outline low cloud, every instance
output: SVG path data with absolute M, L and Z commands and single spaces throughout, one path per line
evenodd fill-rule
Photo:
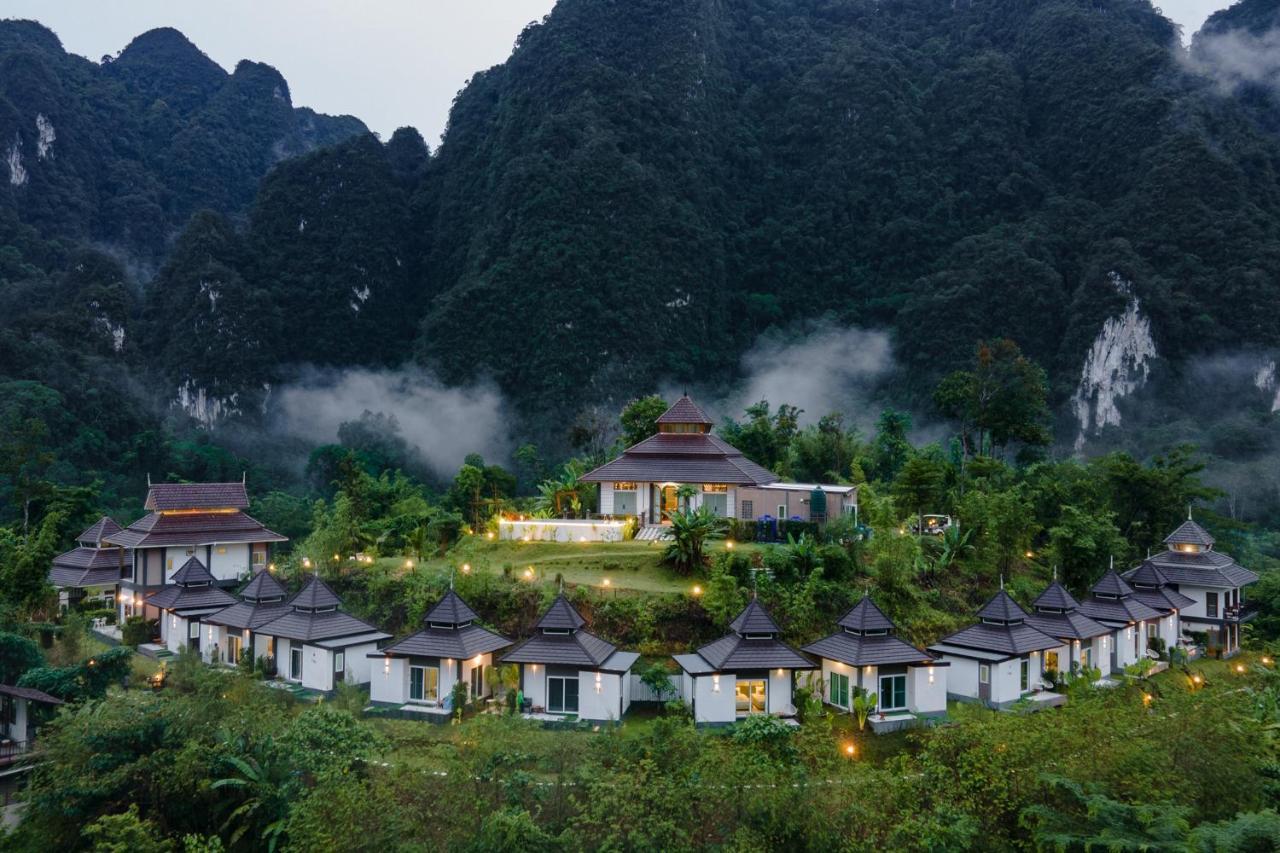
M 510 437 L 503 398 L 494 386 L 484 383 L 461 387 L 446 386 L 431 373 L 415 368 L 388 370 L 351 369 L 338 371 L 307 368 L 278 392 L 279 428 L 284 432 L 316 444 L 336 442 L 340 425 L 359 420 L 365 411 L 394 418 L 401 436 L 426 467 L 443 479 L 452 478 L 468 453 L 479 453 L 489 462 L 504 463 L 510 451 Z
M 1245 84 L 1266 86 L 1280 95 L 1280 28 L 1273 28 L 1257 35 L 1244 30 L 1231 30 L 1221 33 L 1197 35 L 1191 51 L 1181 54 L 1185 64 L 1192 72 L 1211 79 L 1223 94 L 1231 94 Z

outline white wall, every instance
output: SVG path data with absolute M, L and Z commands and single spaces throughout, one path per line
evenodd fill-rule
M 536 664 L 522 664 L 522 679 L 524 697 L 534 706 L 546 707 L 546 684 L 545 680 L 546 674 L 544 666 Z
M 947 688 L 949 692 L 955 695 L 976 699 L 978 695 L 978 662 L 970 659 L 943 654 L 942 659 L 950 663 Z
M 736 717 L 735 698 L 736 679 L 732 674 L 726 673 L 718 676 L 718 692 L 716 678 L 712 675 L 702 675 L 692 678 L 695 716 L 695 723 L 733 723 Z
M 1021 658 L 1016 658 L 991 665 L 991 702 L 996 703 L 1010 703 L 1018 700 L 1022 696 L 1021 685 Z M 1036 672 L 1034 662 L 1031 671 Z
M 580 670 L 578 674 L 579 684 L 579 718 L 598 721 L 614 721 L 620 718 L 620 704 L 622 700 L 622 678 L 616 673 L 601 672 L 597 670 Z
M 767 703 L 769 714 L 788 713 L 794 713 L 792 683 L 792 670 L 782 670 L 774 669 L 769 671 Z
M 369 660 L 371 677 L 370 682 L 370 701 L 404 705 L 408 700 L 408 659 L 383 656 Z
M 952 667 L 932 665 L 928 666 L 908 666 L 907 691 L 908 710 L 914 713 L 932 714 L 937 713 L 945 713 L 946 709 L 949 671 Z
M 159 619 L 163 644 L 170 652 L 177 654 L 188 644 L 189 620 L 172 613 L 162 612 Z
M 602 521 L 547 519 L 532 519 L 523 521 L 500 520 L 498 526 L 499 538 L 505 540 L 523 540 L 526 536 L 531 541 L 575 542 L 580 540 L 606 542 L 622 542 L 625 522 L 619 521 Z
M 247 543 L 236 543 L 221 545 L 213 545 L 211 549 L 209 571 L 219 580 L 233 580 L 245 575 L 250 571 L 251 545 Z

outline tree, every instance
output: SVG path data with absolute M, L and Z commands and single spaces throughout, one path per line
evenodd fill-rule
M 746 603 L 746 594 L 729 568 L 731 557 L 728 553 L 720 555 L 712 565 L 709 578 L 702 599 L 702 605 L 716 626 L 726 626 L 742 610 Z
M 670 679 L 670 672 L 661 661 L 655 661 L 649 665 L 641 667 L 639 673 L 640 680 L 656 694 L 659 702 L 664 702 L 668 695 L 674 695 L 675 691 Z
M 901 468 L 893 485 L 893 495 L 900 508 L 916 515 L 918 522 L 918 531 L 923 533 L 923 514 L 928 510 L 936 510 L 941 499 L 944 476 L 943 464 L 933 455 L 917 454 L 907 461 Z
M 1061 568 L 1061 579 L 1072 589 L 1083 590 L 1096 581 L 1112 558 L 1124 559 L 1128 547 L 1111 520 L 1115 517 L 1111 512 L 1091 513 L 1074 506 L 1063 506 L 1059 522 L 1049 529 L 1050 547 L 1053 562 Z
M 875 439 L 873 440 L 872 457 L 876 478 L 886 482 L 892 481 L 910 456 L 912 449 L 907 436 L 911 429 L 912 422 L 909 414 L 889 409 L 884 409 L 877 422 Z
M 621 412 L 620 419 L 622 430 L 622 442 L 624 447 L 630 447 L 658 433 L 657 419 L 670 407 L 661 396 L 651 395 L 633 400 L 627 404 Z
M 43 664 L 43 660 L 39 649 L 33 641 L 20 635 L 6 632 L 0 632 L 0 684 L 15 685 L 24 673 Z
M 792 441 L 798 430 L 798 419 L 802 411 L 793 405 L 781 404 L 773 414 L 768 400 L 763 400 L 746 408 L 747 421 L 743 425 L 729 419 L 719 430 L 723 438 L 751 460 L 776 473 L 785 473 L 784 468 Z
M 980 342 L 976 348 L 972 370 L 955 372 L 944 378 L 935 391 L 934 402 L 939 411 L 958 422 L 965 456 L 970 454 L 969 431 L 976 432 L 976 453 L 997 456 L 1002 448 L 1015 441 L 1034 446 L 1047 445 L 1052 438 L 1048 430 L 1047 381 L 1043 369 L 1024 356 L 1016 343 L 1006 338 L 990 342 Z
M 682 509 L 670 514 L 669 543 L 664 553 L 664 560 L 672 565 L 679 572 L 687 575 L 704 564 L 704 549 L 706 542 L 722 535 L 723 520 L 705 506 L 692 510 Z
M 83 828 L 84 839 L 91 843 L 94 853 L 169 853 L 175 849 L 173 843 L 160 835 L 158 826 L 152 820 L 141 819 L 137 804 L 132 802 L 126 812 L 114 815 L 103 815 Z

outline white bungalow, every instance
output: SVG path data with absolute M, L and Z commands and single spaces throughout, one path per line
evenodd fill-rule
M 32 706 L 56 707 L 63 704 L 62 700 L 39 690 L 0 684 L 0 768 L 17 761 L 33 750 L 38 728 Z
M 1110 657 L 1113 630 L 1081 613 L 1079 603 L 1056 579 L 1033 601 L 1033 611 L 1026 619 L 1026 623 L 1047 635 L 1058 639 L 1062 642 L 1058 648 L 1044 651 L 1042 661 L 1042 670 L 1051 681 L 1054 674 L 1065 679 L 1075 677 L 1093 668 L 1098 668 L 1100 677 L 1105 677 L 1111 672 Z
M 839 631 L 805 647 L 804 651 L 820 658 L 825 702 L 843 710 L 851 710 L 855 692 L 860 689 L 877 697 L 876 713 L 871 719 L 873 730 L 878 733 L 912 726 L 921 718 L 945 716 L 950 665 L 894 636 L 897 627 L 868 597 L 864 596 L 854 607 L 838 620 Z
M 1002 588 L 978 613 L 978 623 L 949 636 L 929 647 L 929 651 L 952 665 L 948 678 L 948 696 L 962 700 L 976 700 L 994 708 L 1004 709 L 1025 698 L 1043 707 L 1062 704 L 1066 697 L 1044 690 L 1042 653 L 1060 648 L 1061 640 L 1049 636 L 1027 623 L 1028 615 Z
M 198 558 L 192 556 L 173 575 L 170 583 L 146 598 L 146 606 L 155 608 L 160 613 L 158 618 L 162 643 L 170 652 L 177 654 L 184 648 L 190 648 L 208 660 L 213 643 L 211 639 L 206 639 L 201 620 L 235 604 L 236 598 L 215 584 L 215 578 Z
M 1164 540 L 1168 549 L 1144 561 L 1157 571 L 1167 590 L 1175 592 L 1191 601 L 1177 608 L 1181 631 L 1207 634 L 1209 648 L 1220 650 L 1224 656 L 1234 655 L 1240 649 L 1240 625 L 1255 615 L 1243 600 L 1243 588 L 1258 581 L 1258 574 L 1237 564 L 1230 555 L 1214 550 L 1215 540 L 1205 529 L 1189 518 Z M 1125 574 L 1132 584 L 1137 569 Z
M 512 640 L 476 624 L 479 616 L 451 588 L 426 616 L 424 629 L 380 651 L 371 653 L 371 700 L 373 704 L 391 706 L 444 719 L 453 710 L 451 702 L 454 685 L 460 681 L 467 685 L 469 701 L 491 695 L 493 685 L 486 682 L 485 670 L 493 664 L 493 653 L 512 645 Z
M 282 583 L 268 569 L 258 570 L 239 594 L 239 602 L 204 618 L 206 645 L 204 656 L 207 661 L 236 665 L 244 654 L 249 653 L 255 661 L 262 658 L 274 663 L 275 657 L 274 637 L 260 634 L 261 627 L 288 613 L 290 608 L 286 601 L 288 594 Z
M 1196 600 L 1178 591 L 1165 574 L 1151 560 L 1146 560 L 1123 576 L 1133 589 L 1133 597 L 1160 613 L 1160 620 L 1146 622 L 1147 643 L 1150 648 L 1152 639 L 1157 637 L 1163 642 L 1165 649 L 1171 649 L 1182 643 L 1182 625 L 1181 612 L 1196 605 Z
M 104 516 L 76 538 L 76 547 L 54 558 L 48 576 L 49 583 L 58 590 L 60 606 L 64 609 L 73 605 L 85 606 L 92 602 L 100 602 L 102 607 L 114 607 L 115 593 L 128 567 L 132 567 L 132 552 L 104 542 L 107 537 L 121 531 L 120 526 L 109 517 Z
M 341 600 L 318 576 L 312 575 L 303 589 L 288 602 L 288 610 L 275 619 L 262 625 L 257 631 L 266 643 L 273 643 L 277 654 L 277 668 L 280 677 L 315 691 L 330 692 L 340 683 L 365 684 L 370 682 L 369 654 L 391 636 L 363 621 L 340 610 Z
M 1080 612 L 1110 629 L 1112 633 L 1107 643 L 1107 654 L 1110 672 L 1118 673 L 1147 655 L 1147 627 L 1149 623 L 1158 626 L 1162 614 L 1135 597 L 1134 590 L 1111 568 L 1091 589 L 1091 595 L 1078 605 Z
M 585 620 L 561 593 L 535 625 L 536 633 L 504 656 L 500 662 L 518 664 L 520 668 L 520 688 L 533 713 L 569 717 L 598 722 L 618 721 L 625 714 L 631 702 L 629 673 L 639 655 L 633 652 L 619 651 L 614 645 L 584 630 Z
M 793 700 L 796 672 L 815 669 L 814 664 L 801 653 L 779 640 L 780 629 L 762 605 L 754 597 L 730 625 L 731 634 L 698 649 L 695 653 L 673 656 L 683 671 L 681 686 L 682 699 L 691 707 L 695 723 L 701 725 L 727 725 L 753 715 L 768 714 L 791 718 L 796 712 Z

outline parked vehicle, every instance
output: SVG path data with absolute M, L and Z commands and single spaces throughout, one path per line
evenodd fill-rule
M 929 514 L 918 518 L 912 522 L 911 529 L 918 535 L 940 536 L 953 527 L 952 517 L 946 515 Z

